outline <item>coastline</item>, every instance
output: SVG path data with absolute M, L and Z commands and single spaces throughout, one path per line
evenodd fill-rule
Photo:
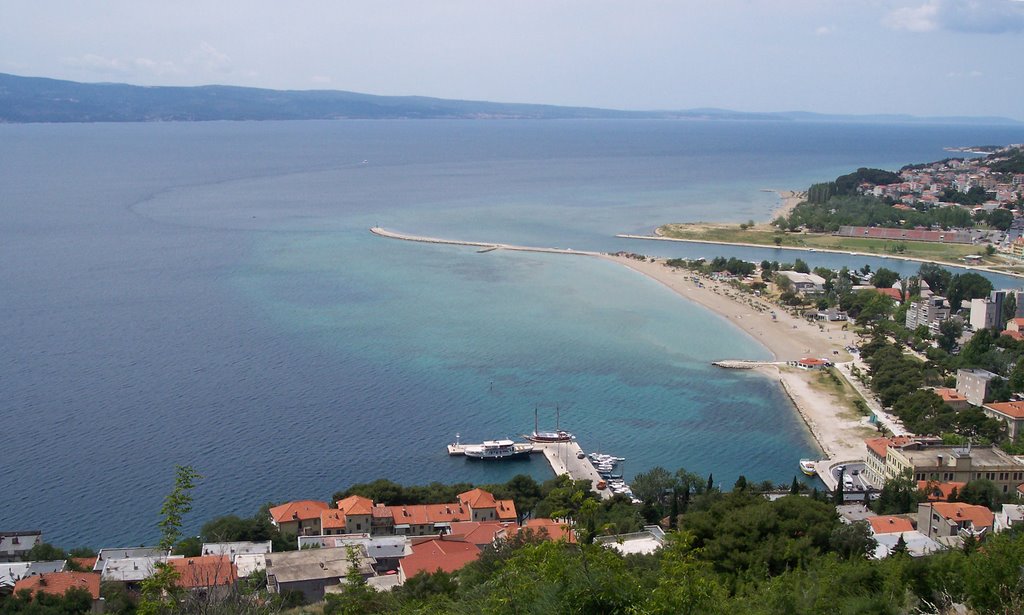
M 444 239 L 404 234 L 376 227 L 370 230 L 377 236 L 408 241 L 482 248 L 479 253 L 499 249 L 596 257 L 628 268 L 663 285 L 681 298 L 692 302 L 727 320 L 769 351 L 777 363 L 767 362 L 754 370 L 762 375 L 777 380 L 824 456 L 833 460 L 863 457 L 863 438 L 870 434 L 863 418 L 842 417 L 843 408 L 835 397 L 815 386 L 820 373 L 779 365 L 806 357 L 815 357 L 838 361 L 849 361 L 850 357 L 843 348 L 855 341 L 854 332 L 842 330 L 842 323 L 809 323 L 758 297 L 742 294 L 726 284 L 702 278 L 699 287 L 693 280 L 693 272 L 666 267 L 663 259 L 649 261 L 600 253 Z M 709 357 L 709 361 L 721 359 L 734 359 L 738 357 Z

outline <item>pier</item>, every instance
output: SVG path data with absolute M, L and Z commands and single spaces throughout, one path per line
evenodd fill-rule
M 408 241 L 437 244 L 475 247 L 480 248 L 477 253 L 485 253 L 500 249 L 510 251 L 545 253 L 587 256 L 603 256 L 598 252 L 575 250 L 568 248 L 562 248 L 536 247 L 497 243 L 467 241 L 406 234 L 388 230 L 381 227 L 370 227 L 370 233 L 383 237 Z
M 761 367 L 780 366 L 785 364 L 785 362 L 773 361 L 736 360 L 722 360 L 718 361 L 714 361 L 712 365 L 723 368 L 732 369 L 755 369 Z
M 587 457 L 579 458 L 583 451 L 579 444 L 574 441 L 543 443 L 534 443 L 535 450 L 542 452 L 556 475 L 567 474 L 574 480 L 589 480 L 591 484 L 591 489 L 603 499 L 610 499 L 613 495 L 610 489 L 597 490 L 597 483 L 604 480 Z

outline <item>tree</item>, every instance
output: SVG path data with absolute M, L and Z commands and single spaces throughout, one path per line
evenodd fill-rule
M 676 477 L 663 467 L 657 466 L 647 471 L 636 475 L 631 483 L 631 488 L 636 498 L 646 502 L 661 503 L 672 489 L 678 487 L 678 481 Z
M 1012 212 L 1006 209 L 998 208 L 989 213 L 988 218 L 988 225 L 1002 231 L 1008 230 L 1012 224 L 1014 218 Z
M 178 465 L 176 469 L 175 486 L 165 499 L 160 511 L 162 516 L 158 524 L 161 531 L 160 549 L 169 553 L 180 538 L 183 518 L 192 508 L 192 492 L 197 481 L 202 478 L 192 467 Z M 177 584 L 179 575 L 170 563 L 162 561 L 154 564 L 154 573 L 142 582 L 142 589 L 138 612 L 142 615 L 155 615 L 172 611 L 177 603 L 181 591 Z
M 810 273 L 810 269 L 807 263 L 801 259 L 797 258 L 794 263 L 793 268 L 795 272 L 807 274 Z
M 882 267 L 877 270 L 872 278 L 872 284 L 877 288 L 891 288 L 900 278 L 899 274 L 892 270 Z
M 852 523 L 837 525 L 830 535 L 829 544 L 831 549 L 845 559 L 864 558 L 873 553 L 877 543 L 874 538 L 869 524 L 865 520 Z
M 1004 323 L 1008 323 L 1011 320 L 1016 317 L 1017 308 L 1016 293 L 1014 292 L 1008 292 L 1003 303 L 1003 310 L 1002 319 Z
M 885 481 L 879 497 L 875 502 L 874 511 L 879 514 L 901 514 L 916 511 L 918 502 L 920 498 L 916 483 L 909 469 L 905 473 Z
M 939 328 L 939 335 L 937 339 L 938 344 L 941 349 L 947 352 L 952 352 L 956 345 L 963 331 L 963 327 L 962 322 L 958 319 L 949 319 L 940 323 Z
M 950 282 L 947 296 L 952 310 L 955 311 L 959 310 L 963 301 L 978 298 L 982 298 L 988 296 L 993 289 L 992 283 L 986 278 L 976 273 L 969 272 L 962 274 L 955 274 Z
M 949 271 L 933 263 L 923 263 L 919 270 L 918 275 L 923 281 L 927 283 L 931 291 L 936 294 L 941 295 L 945 293 L 951 281 L 952 275 Z

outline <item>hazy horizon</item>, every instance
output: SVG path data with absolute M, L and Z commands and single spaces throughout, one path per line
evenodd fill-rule
M 1019 101 L 1024 95 L 1018 60 L 1024 53 L 1024 0 L 875 0 L 865 3 L 799 0 L 782 4 L 759 0 L 725 0 L 713 3 L 646 1 L 624 4 L 605 1 L 523 2 L 503 6 L 454 0 L 425 3 L 396 0 L 387 3 L 310 1 L 286 6 L 265 2 L 141 4 L 122 0 L 101 5 L 67 0 L 8 6 L 0 30 L 4 50 L 0 72 L 78 81 L 180 86 L 216 84 L 288 90 L 341 90 L 388 96 L 413 95 L 439 98 L 635 110 L 726 109 L 745 112 L 808 112 L 845 115 L 998 116 L 1024 120 Z

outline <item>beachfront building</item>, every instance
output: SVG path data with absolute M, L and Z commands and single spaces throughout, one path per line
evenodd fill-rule
M 983 506 L 956 502 L 929 502 L 918 504 L 918 531 L 933 539 L 951 538 L 955 537 L 964 538 L 976 538 L 992 532 L 994 523 L 994 516 L 991 510 Z
M 939 335 L 939 325 L 949 319 L 951 314 L 950 307 L 944 297 L 938 296 L 934 296 L 911 303 L 907 311 L 905 324 L 908 329 L 914 331 L 919 325 L 927 327 L 931 335 L 935 336 Z
M 900 446 L 917 441 L 941 444 L 941 439 L 929 439 L 925 438 L 919 439 L 908 436 L 895 436 L 893 437 L 879 437 L 866 439 L 865 444 L 867 451 L 865 459 L 865 468 L 863 472 L 865 478 L 877 488 L 881 488 L 888 477 L 887 472 L 887 451 L 890 446 Z
M 914 441 L 901 446 L 891 445 L 886 448 L 885 480 L 909 473 L 914 481 L 965 482 L 981 479 L 986 479 L 995 483 L 1002 493 L 1013 493 L 1024 481 L 1024 463 L 995 447 L 959 447 L 931 444 Z
M 301 500 L 287 503 L 270 508 L 269 513 L 273 524 L 277 526 L 282 534 L 299 535 L 321 535 L 321 515 L 323 511 L 330 508 L 326 502 L 306 500 Z
M 320 524 L 324 535 L 335 535 L 367 533 L 375 536 L 382 535 L 425 536 L 450 533 L 452 523 L 468 521 L 490 521 L 516 523 L 518 518 L 513 500 L 498 500 L 489 492 L 479 489 L 474 489 L 458 495 L 457 502 L 451 503 L 411 505 L 382 505 L 362 496 L 351 496 L 339 501 L 336 508 L 320 512 Z
M 787 278 L 792 284 L 794 290 L 804 295 L 820 293 L 824 291 L 825 280 L 823 277 L 810 273 L 801 273 L 794 271 L 779 271 L 777 275 Z
M 956 391 L 965 397 L 970 404 L 977 406 L 981 406 L 988 394 L 990 385 L 992 379 L 997 377 L 997 374 L 981 369 L 959 369 L 957 372 Z
M 991 417 L 1004 422 L 1007 426 L 1007 435 L 1012 439 L 1016 439 L 1019 434 L 1024 433 L 1024 402 L 1020 401 L 1011 401 L 985 404 L 982 408 L 985 414 Z

